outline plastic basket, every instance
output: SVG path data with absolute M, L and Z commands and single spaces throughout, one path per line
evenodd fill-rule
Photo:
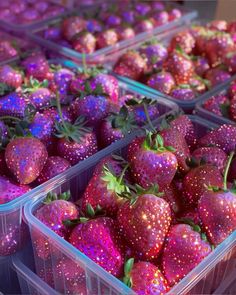
M 208 101 L 211 97 L 220 94 L 226 94 L 228 89 L 230 85 L 230 83 L 227 83 L 227 84 L 223 86 L 219 89 L 208 95 L 196 105 L 196 112 L 198 115 L 211 121 L 220 124 L 231 124 L 235 125 L 236 123 L 236 122 L 226 117 L 220 116 L 204 108 L 204 103 Z M 236 76 L 234 76 L 234 80 L 236 77 Z
M 20 292 L 18 281 L 16 274 L 11 267 L 11 259 L 9 258 L 0 258 L 0 294 L 19 294 Z
M 152 30 L 148 32 L 139 33 L 133 38 L 126 40 L 121 41 L 112 46 L 109 46 L 95 51 L 94 53 L 86 55 L 86 60 L 88 64 L 93 64 L 104 63 L 113 60 L 113 54 L 122 49 L 127 48 L 134 44 L 145 40 L 152 37 L 153 35 L 157 35 L 170 30 L 179 26 L 189 23 L 198 16 L 197 11 L 190 11 L 183 7 L 180 9 L 183 10 L 183 16 L 179 19 L 158 27 L 156 27 Z M 81 63 L 83 59 L 83 54 L 79 53 L 72 49 L 65 47 L 54 42 L 49 40 L 45 40 L 41 35 L 44 30 L 51 25 L 56 25 L 60 24 L 64 16 L 60 16 L 52 21 L 46 22 L 43 26 L 39 27 L 33 31 L 28 33 L 28 37 L 40 45 L 50 49 L 59 53 L 62 55 Z M 93 6 L 93 10 L 100 9 L 99 4 Z M 78 12 L 78 16 L 82 14 L 81 12 Z M 75 15 L 75 11 L 73 11 L 73 15 Z M 70 14 L 66 13 L 65 15 L 67 16 Z
M 121 153 L 125 157 L 128 143 L 137 135 L 137 134 L 118 142 L 116 146 L 111 146 L 98 155 L 92 157 L 58 177 L 48 185 L 44 192 L 31 201 L 27 202 L 24 210 L 26 219 L 30 229 L 32 241 L 40 237 L 48 242 L 50 252 L 47 260 L 44 260 L 37 256 L 37 252 L 34 251 L 35 256 L 36 270 L 40 271 L 44 270 L 45 277 L 47 277 L 49 269 L 54 270 L 59 260 L 63 259 L 77 265 L 82 271 L 86 277 L 86 286 L 88 294 L 112 294 L 116 295 L 121 294 L 135 294 L 132 290 L 127 287 L 120 281 L 108 273 L 66 241 L 52 231 L 34 216 L 34 212 L 41 206 L 41 202 L 49 191 L 53 191 L 57 193 L 63 192 L 70 189 L 74 200 L 77 200 L 85 188 L 93 172 L 95 166 L 105 157 L 115 152 Z M 191 294 L 208 294 L 216 290 L 220 284 L 220 280 L 228 275 L 232 268 L 232 255 L 235 255 L 236 237 L 236 231 L 230 236 L 177 285 L 167 294 L 184 294 L 188 292 Z M 57 271 L 51 271 L 53 272 L 54 284 L 56 290 L 63 294 L 72 294 L 71 286 L 63 275 L 58 278 Z M 215 124 L 195 116 L 190 117 L 195 126 L 199 137 L 203 136 L 207 130 L 218 127 Z M 33 247 L 35 251 L 36 244 L 33 242 Z M 215 279 L 216 272 L 219 279 Z

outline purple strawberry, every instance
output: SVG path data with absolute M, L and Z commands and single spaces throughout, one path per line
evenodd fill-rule
M 21 73 L 13 68 L 12 66 L 8 65 L 4 65 L 0 67 L 0 82 L 6 84 L 11 87 L 15 88 L 15 89 L 21 86 L 23 81 L 22 73 Z
M 193 100 L 196 96 L 196 95 L 193 89 L 188 85 L 182 84 L 180 84 L 177 86 L 171 91 L 170 96 L 178 100 L 189 101 Z
M 0 98 L 0 116 L 11 116 L 21 118 L 23 118 L 26 110 L 29 103 L 29 99 L 24 95 L 20 93 L 14 92 Z
M 196 60 L 194 60 L 195 70 L 196 74 L 202 77 L 203 77 L 206 72 L 210 69 L 210 66 L 207 59 L 204 57 L 199 57 L 201 56 L 197 57 L 196 56 Z
M 207 71 L 205 75 L 205 78 L 210 81 L 211 88 L 212 87 L 217 86 L 217 85 L 222 83 L 231 78 L 231 77 L 230 73 L 226 71 L 219 68 L 212 68 Z
M 171 90 L 173 89 L 175 85 L 175 81 L 174 78 L 171 73 L 167 72 L 158 72 L 160 73 L 152 74 L 150 77 L 147 82 L 147 84 L 148 86 L 157 90 L 165 94 L 170 94 Z
M 107 18 L 105 22 L 105 23 L 108 28 L 113 27 L 119 27 L 121 24 L 121 18 L 118 16 L 114 14 L 110 14 Z
M 222 105 L 227 105 L 228 103 L 228 97 L 224 94 L 222 92 L 211 97 L 203 103 L 203 107 L 207 110 L 219 116 L 223 116 L 222 109 Z

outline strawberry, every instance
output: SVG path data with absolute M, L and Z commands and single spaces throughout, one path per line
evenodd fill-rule
M 219 31 L 227 31 L 228 24 L 227 23 L 225 20 L 214 20 L 207 24 L 207 27 L 209 27 L 209 29 Z
M 229 109 L 230 118 L 235 121 L 236 121 L 236 94 L 235 96 L 232 100 L 231 98 Z
M 182 17 L 182 13 L 180 9 L 176 8 L 174 8 L 170 10 L 169 13 L 169 21 L 177 20 L 178 19 Z
M 139 295 L 143 294 L 156 295 L 161 295 L 166 294 L 169 288 L 167 282 L 165 278 L 159 269 L 153 264 L 149 262 L 145 262 L 143 261 L 134 263 L 133 257 L 126 262 L 124 270 L 125 276 L 123 279 L 124 283 L 130 287 L 131 287 L 134 292 Z
M 186 174 L 183 180 L 183 197 L 185 201 L 185 206 L 189 207 L 194 206 L 196 205 L 199 199 L 202 195 L 207 190 L 209 186 L 214 187 L 212 186 L 222 187 L 223 185 L 222 175 L 221 174 L 217 167 L 214 166 L 209 164 L 206 164 L 199 166 L 192 169 Z
M 82 73 L 75 74 L 77 75 L 72 79 L 70 83 L 69 90 L 72 94 L 76 94 L 80 93 L 80 92 L 85 90 L 85 84 L 86 80 L 90 77 L 88 75 L 82 72 Z
M 70 40 L 77 34 L 86 29 L 87 22 L 82 18 L 78 16 L 72 16 L 67 18 L 62 22 L 61 27 L 62 33 L 66 40 Z
M 195 208 L 193 209 L 187 210 L 183 212 L 180 215 L 178 221 L 179 219 L 178 224 L 181 220 L 181 222 L 186 222 L 186 224 L 190 220 L 194 222 L 194 224 L 201 226 L 201 221 L 198 210 L 199 209 Z
M 177 160 L 173 152 L 173 148 L 169 146 L 164 146 L 163 138 L 159 135 L 154 135 L 149 132 L 145 138 L 139 139 L 137 146 L 137 140 L 130 143 L 129 147 L 129 158 L 132 175 L 137 183 L 142 186 L 146 188 L 153 184 L 158 184 L 162 190 L 163 189 L 166 188 L 172 181 L 177 170 Z
M 87 27 L 86 27 L 89 32 L 95 34 L 93 33 L 101 32 L 103 28 L 102 29 L 102 25 L 98 20 L 94 19 L 88 19 L 87 22 Z
M 188 31 L 182 31 L 178 33 L 171 39 L 171 41 L 169 46 L 169 50 L 172 51 L 176 49 L 177 47 L 177 46 L 181 48 L 185 54 L 191 54 L 193 49 L 195 46 L 195 40 L 191 33 Z
M 167 24 L 169 21 L 169 16 L 168 12 L 164 11 L 159 11 L 153 15 L 154 23 L 155 21 L 155 26 L 161 26 Z
M 165 188 L 164 192 L 163 199 L 167 201 L 171 209 L 171 214 L 172 224 L 174 220 L 176 215 L 180 212 L 181 208 L 181 195 L 175 183 L 171 183 L 168 187 Z
M 202 77 L 195 75 L 194 76 L 193 75 L 191 79 L 190 77 L 189 84 L 190 86 L 196 94 L 196 95 L 201 94 L 207 91 L 208 88 L 210 88 L 210 82 L 208 80 L 200 78 Z
M 212 87 L 217 86 L 217 85 L 222 83 L 231 78 L 231 77 L 230 73 L 226 71 L 219 68 L 214 68 L 210 69 L 206 72 L 205 77 L 208 81 L 209 80 L 211 88 Z
M 200 163 L 202 160 L 207 164 L 214 165 L 222 172 L 224 171 L 227 160 L 227 156 L 225 152 L 221 149 L 217 147 L 199 147 L 201 148 L 197 148 L 192 154 L 192 156 L 200 165 Z
M 204 57 L 200 56 L 196 56 L 194 60 L 192 61 L 194 61 L 194 65 L 196 74 L 202 77 L 206 72 L 206 71 L 210 69 L 210 66 L 208 60 Z
M 214 145 L 218 147 L 224 151 L 228 154 L 232 151 L 234 151 L 236 146 L 236 127 L 232 125 L 230 125 L 224 124 L 216 129 L 211 131 L 207 134 L 201 138 L 200 138 L 198 143 L 201 147 L 210 145 Z
M 135 12 L 131 10 L 124 10 L 126 11 L 122 11 L 121 14 L 122 18 L 124 22 L 129 24 L 132 25 L 135 23 Z
M 229 169 L 228 177 L 228 181 L 233 182 L 236 178 L 236 159 L 235 157 L 232 161 L 232 162 Z
M 149 4 L 150 3 L 143 3 L 139 2 L 141 3 L 136 3 L 134 7 L 134 8 L 138 15 L 140 15 L 144 16 L 148 14 L 150 11 L 151 13 L 151 8 Z
M 5 159 L 5 155 L 4 151 L 0 151 L 0 175 L 3 176 L 7 176 L 9 175 L 9 171 L 6 164 Z M 0 146 L 1 148 L 3 145 L 1 141 Z
M 0 119 L 0 145 L 2 145 L 7 141 L 8 135 L 8 130 L 6 124 L 2 121 Z
M 127 27 L 123 26 L 125 27 L 121 27 L 117 30 L 118 34 L 119 40 L 127 40 L 135 37 L 135 32 L 133 28 L 131 27 Z
M 193 269 L 207 256 L 211 253 L 211 248 L 210 244 L 206 240 L 206 236 L 201 232 L 201 228 L 197 225 L 191 222 L 191 226 L 187 224 L 181 224 L 173 225 L 170 230 L 167 237 L 163 252 L 162 261 L 162 266 L 163 272 L 170 286 L 172 286 L 177 283 Z
M 228 172 L 234 153 L 232 152 L 229 157 L 227 165 L 225 170 L 224 177 L 224 185 L 223 189 L 219 188 L 213 188 L 212 190 L 208 190 L 203 193 L 199 201 L 198 205 L 198 209 L 201 220 L 208 236 L 211 242 L 216 246 L 223 242 L 230 234 L 236 230 L 236 214 L 235 210 L 236 204 L 236 192 L 234 187 L 230 190 L 227 189 L 227 182 Z
M 137 127 L 137 125 L 134 117 L 132 113 L 130 114 L 129 115 L 128 109 L 124 106 L 123 106 L 118 114 L 116 113 L 112 114 L 108 117 L 102 122 L 99 131 L 100 146 L 104 147 L 108 146 L 112 143 L 124 137 Z
M 65 171 L 71 167 L 70 163 L 65 159 L 58 156 L 52 156 L 48 158 L 46 163 L 38 178 L 37 179 L 37 183 L 41 184 L 58 175 Z
M 22 73 L 21 73 L 13 68 L 12 66 L 8 65 L 2 65 L 0 68 L 0 83 L 2 83 L 6 84 L 11 87 L 16 89 L 22 85 L 23 81 Z
M 48 154 L 45 145 L 41 141 L 36 138 L 24 137 L 20 137 L 18 138 L 12 139 L 9 143 L 6 148 L 5 154 L 5 158 L 7 166 L 16 178 L 20 184 L 28 184 L 34 181 L 38 177 L 42 170 L 47 160 Z
M 49 117 L 53 122 L 58 121 L 56 122 L 60 122 L 62 121 L 59 113 L 57 109 L 53 107 L 52 107 L 44 110 L 42 114 Z M 68 107 L 65 106 L 61 108 L 63 120 L 71 123 L 73 119 L 73 116 L 71 112 Z
M 234 97 L 236 94 L 236 80 L 232 82 L 229 87 L 228 92 L 230 98 L 234 98 Z
M 165 63 L 165 67 L 167 71 L 171 73 L 174 77 L 178 85 L 179 84 L 187 84 L 190 78 L 193 76 L 194 68 L 193 62 L 191 60 L 186 54 L 182 53 L 182 51 L 174 50 L 174 51 L 170 53 Z
M 228 97 L 224 94 L 222 92 L 211 97 L 203 103 L 203 107 L 207 110 L 219 116 L 223 116 L 222 109 L 222 105 L 227 105 L 228 103 Z
M 115 45 L 118 41 L 118 36 L 117 32 L 113 29 L 108 29 L 99 33 L 98 32 L 97 39 L 97 46 L 99 49 L 102 48 L 109 46 L 111 46 Z
M 108 272 L 115 276 L 119 277 L 122 273 L 122 269 L 124 261 L 124 255 L 122 250 L 120 246 L 120 237 L 118 233 L 118 229 L 116 224 L 114 220 L 108 217 L 99 217 L 90 220 L 84 219 L 82 223 L 78 224 L 72 231 L 69 238 L 69 242 L 80 251 L 103 268 Z
M 137 24 L 136 22 L 135 28 L 135 32 L 139 33 L 144 32 L 150 31 L 153 30 L 154 26 L 152 21 L 150 20 L 152 19 L 142 19 L 144 20 L 140 20 Z
M 170 94 L 171 90 L 173 89 L 175 85 L 175 81 L 171 73 L 163 71 L 155 74 L 152 74 L 148 80 L 147 83 L 148 86 L 157 90 L 165 94 Z
M 83 31 L 74 36 L 72 42 L 72 46 L 74 49 L 75 50 L 80 53 L 90 54 L 94 52 L 96 48 L 96 40 L 95 36 L 91 33 L 87 31 Z
M 146 191 L 139 187 L 134 197 L 124 203 L 118 211 L 117 218 L 120 229 L 129 245 L 146 260 L 155 260 L 160 252 L 166 235 L 168 232 L 171 221 L 171 212 L 169 204 L 163 199 L 159 197 L 155 186 Z
M 69 201 L 70 196 L 70 192 L 66 192 L 59 195 L 53 193 L 49 193 L 43 202 L 43 204 L 35 213 L 35 217 L 57 234 L 61 237 L 65 239 L 69 236 L 70 232 L 70 228 L 64 225 L 63 221 L 69 219 L 74 219 L 78 218 L 79 213 L 76 205 Z M 50 254 L 50 246 L 46 238 L 42 234 L 35 232 L 33 240 L 35 247 L 37 255 L 44 260 L 48 258 Z
M 1 194 L 0 200 L 0 204 L 4 204 L 9 202 L 21 196 L 30 190 L 30 187 L 29 187 L 25 185 L 19 185 L 4 177 L 0 176 L 0 196 Z
M 110 16 L 109 14 L 105 21 L 105 23 L 108 28 L 113 27 L 119 27 L 121 24 L 121 18 L 118 16 L 114 14 L 110 14 Z
M 134 80 L 139 80 L 144 73 L 146 68 L 146 62 L 144 58 L 138 52 L 134 51 L 128 51 L 120 57 L 114 66 L 113 71 L 117 74 L 123 76 L 125 76 Z
M 1 40 L 0 43 L 0 60 L 3 61 L 9 59 L 10 59 L 17 56 L 18 55 L 18 51 L 17 50 L 10 41 L 6 40 Z
M 193 100 L 196 96 L 196 94 L 194 90 L 189 86 L 191 85 L 185 84 L 180 84 L 171 90 L 170 96 L 176 99 L 185 101 L 189 101 Z
M 233 74 L 236 74 L 236 55 L 235 51 L 228 53 L 224 58 L 224 63 L 227 67 L 229 72 Z

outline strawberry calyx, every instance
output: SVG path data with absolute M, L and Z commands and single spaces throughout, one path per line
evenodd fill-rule
M 131 273 L 134 263 L 134 258 L 129 258 L 126 262 L 124 266 L 124 275 L 123 280 L 124 284 L 131 288 L 132 286 L 132 282 Z
M 0 96 L 3 96 L 8 94 L 14 91 L 15 89 L 15 88 L 10 86 L 5 83 L 0 83 Z
M 109 116 L 107 120 L 111 122 L 112 128 L 121 130 L 124 135 L 128 133 L 135 128 L 137 128 L 137 125 L 133 114 L 128 111 L 127 107 L 123 106 L 120 109 L 119 113 L 114 113 Z
M 175 149 L 171 146 L 164 146 L 164 142 L 162 137 L 160 134 L 156 134 L 149 131 L 148 131 L 145 139 L 142 146 L 145 150 L 153 151 L 161 153 L 168 151 L 171 152 L 175 152 Z
M 41 82 L 31 76 L 30 77 L 28 81 L 25 81 L 24 85 L 22 87 L 22 93 L 32 93 L 38 89 L 41 88 L 47 88 L 49 83 L 48 84 L 48 80 L 45 79 Z
M 108 94 L 104 92 L 103 87 L 102 88 L 101 84 L 97 84 L 95 88 L 96 89 L 92 89 L 91 85 L 90 85 L 89 81 L 85 81 L 84 88 L 84 90 L 79 90 L 80 96 L 79 98 L 83 98 L 89 95 L 99 96 L 103 96 L 107 97 L 109 96 Z
M 225 191 L 229 190 L 227 188 L 227 180 L 230 166 L 234 156 L 234 151 L 232 151 L 229 156 L 228 159 L 225 169 L 224 173 L 224 177 L 223 180 L 224 178 L 223 184 L 224 182 L 224 191 Z
M 64 192 L 60 194 L 55 193 L 53 192 L 49 192 L 43 201 L 43 204 L 47 205 L 56 200 L 63 200 L 68 201 L 70 199 L 71 195 L 70 191 L 65 191 L 67 192 Z
M 181 44 L 177 44 L 175 48 L 174 52 L 184 57 L 185 59 L 190 60 L 191 60 L 191 57 L 187 54 L 185 52 L 181 46 L 179 45 Z

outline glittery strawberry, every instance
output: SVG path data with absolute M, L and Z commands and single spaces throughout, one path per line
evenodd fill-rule
M 85 73 L 83 72 L 81 73 L 77 73 L 73 79 L 71 80 L 69 89 L 72 94 L 77 94 L 81 92 L 79 91 L 83 91 L 85 90 L 84 88 L 86 80 L 90 77 Z
M 6 84 L 11 87 L 16 88 L 20 87 L 22 85 L 23 81 L 23 77 L 22 73 L 21 73 L 17 70 L 15 70 L 12 66 L 8 65 L 2 65 L 0 68 L 0 83 L 2 83 Z
M 126 26 L 118 28 L 117 33 L 118 31 L 119 40 L 127 40 L 135 37 L 135 32 L 133 28 L 131 27 L 124 27 Z
M 186 222 L 187 224 L 190 220 L 194 222 L 194 224 L 201 226 L 201 220 L 199 214 L 197 206 L 196 208 L 192 209 L 186 210 L 179 215 L 178 222 L 176 223 L 182 222 Z
M 131 288 L 136 294 L 140 295 L 144 294 L 155 295 L 163 295 L 168 291 L 169 287 L 165 278 L 157 266 L 149 262 L 145 262 L 143 261 L 134 263 L 134 259 L 130 258 L 125 264 L 124 271 L 125 275 L 123 279 L 124 283 Z
M 94 33 L 101 32 L 103 28 L 102 29 L 102 24 L 96 19 L 91 19 L 91 18 L 87 20 L 87 27 L 86 27 L 88 31 L 94 34 Z
M 229 72 L 221 69 L 219 68 L 213 68 L 211 69 L 210 69 L 206 72 L 205 77 L 208 81 L 209 80 L 211 88 L 212 87 L 217 86 L 217 85 L 222 83 L 226 81 L 231 78 L 231 76 Z
M 39 176 L 37 179 L 37 183 L 41 184 L 56 176 L 57 175 L 58 175 L 65 171 L 71 167 L 70 162 L 65 159 L 58 156 L 52 156 L 48 158 L 48 159 L 44 166 L 44 167 Z
M 171 211 L 171 215 L 172 223 L 175 221 L 176 221 L 176 217 L 179 212 L 180 212 L 182 203 L 181 202 L 182 196 L 174 182 L 172 182 L 169 186 L 165 188 L 164 192 L 163 199 L 167 201 L 170 207 Z
M 201 228 L 197 225 L 191 222 L 191 225 L 185 224 L 179 224 L 172 226 L 168 234 L 164 248 L 163 252 L 162 261 L 162 266 L 163 272 L 169 284 L 172 286 L 180 281 L 184 277 L 193 269 L 207 256 L 211 253 L 211 247 L 207 240 L 205 235 L 201 232 Z
M 178 45 L 186 54 L 191 54 L 193 49 L 195 46 L 195 40 L 191 33 L 188 31 L 182 31 L 178 33 L 171 39 L 171 40 L 169 48 L 172 51 L 176 49 Z
M 148 80 L 147 83 L 148 86 L 157 90 L 165 94 L 170 94 L 171 90 L 173 89 L 175 85 L 175 81 L 174 78 L 171 73 L 163 71 L 155 74 L 152 74 Z
M 236 55 L 235 51 L 229 53 L 225 56 L 224 61 L 224 63 L 227 67 L 229 72 L 233 74 L 235 74 L 236 72 Z
M 217 167 L 210 164 L 205 164 L 194 168 L 189 171 L 185 176 L 183 180 L 183 197 L 185 202 L 185 206 L 188 207 L 195 206 L 202 195 L 208 188 L 210 186 L 215 187 L 213 186 L 221 187 L 223 186 L 223 182 L 221 173 Z
M 207 110 L 219 116 L 223 116 L 222 109 L 222 105 L 228 105 L 228 98 L 225 94 L 221 93 L 220 93 L 213 96 L 207 100 L 203 103 L 203 107 Z
M 144 16 L 148 14 L 150 11 L 151 13 L 151 8 L 149 4 L 150 3 L 145 3 L 139 2 L 141 3 L 135 3 L 134 8 L 134 9 L 137 13 L 139 15 Z
M 53 193 L 49 193 L 43 202 L 42 206 L 38 209 L 37 209 L 34 216 L 49 228 L 60 236 L 65 239 L 68 238 L 71 229 L 63 224 L 63 221 L 69 219 L 74 219 L 78 218 L 79 212 L 75 204 L 69 201 L 70 196 L 70 192 L 66 192 L 59 195 Z M 50 253 L 50 245 L 44 235 L 38 232 L 34 232 L 33 242 L 35 246 L 36 252 L 39 257 L 45 260 L 49 257 Z
M 138 33 L 145 32 L 153 30 L 154 26 L 153 21 L 152 23 L 151 19 L 142 19 L 144 20 L 140 20 L 135 26 L 135 31 Z
M 117 15 L 113 14 L 109 14 L 105 21 L 105 23 L 108 28 L 113 27 L 119 27 L 121 25 L 121 21 L 122 21 L 120 17 Z
M 9 169 L 13 174 L 17 180 L 20 184 L 28 184 L 34 181 L 38 177 L 42 170 L 47 160 L 48 154 L 45 145 L 41 141 L 36 138 L 30 137 L 17 137 L 19 138 L 12 139 L 6 147 L 5 156 L 6 163 Z
M 174 87 L 170 93 L 170 96 L 178 100 L 186 101 L 190 101 L 194 99 L 196 97 L 196 93 L 195 92 L 191 87 L 190 85 L 186 84 L 179 84 L 178 86 Z
M 4 122 L 3 120 L 2 122 L 0 117 L 0 146 L 5 142 L 7 141 L 8 135 L 8 131 L 7 126 Z
M 193 62 L 191 60 L 186 54 L 181 51 L 183 50 L 174 50 L 174 51 L 170 53 L 166 61 L 165 66 L 166 70 L 171 73 L 174 77 L 178 85 L 179 84 L 187 84 L 190 78 L 193 76 L 194 68 Z
M 236 213 L 235 209 L 236 205 L 236 193 L 234 185 L 231 190 L 227 190 L 227 176 L 229 167 L 234 154 L 233 151 L 229 157 L 226 169 L 224 175 L 224 188 L 216 188 L 210 189 L 204 192 L 201 197 L 198 204 L 198 209 L 201 220 L 208 236 L 210 241 L 216 246 L 225 240 L 230 234 L 236 230 Z
M 83 31 L 74 36 L 72 42 L 72 46 L 74 49 L 75 50 L 80 53 L 90 54 L 94 52 L 96 48 L 96 40 L 95 36 L 91 33 L 87 31 Z
M 236 121 L 236 94 L 235 97 L 231 99 L 229 109 L 229 114 L 231 119 L 235 121 Z
M 221 149 L 217 147 L 199 147 L 201 148 L 197 148 L 192 154 L 192 157 L 200 164 L 201 161 L 203 161 L 208 164 L 213 165 L 215 165 L 222 173 L 224 170 L 226 165 L 227 159 L 227 154 Z
M 119 277 L 122 273 L 122 269 L 124 261 L 124 255 L 122 250 L 120 246 L 120 237 L 118 233 L 118 228 L 116 222 L 112 219 L 108 217 L 99 217 L 92 219 L 83 221 L 74 228 L 69 238 L 69 242 L 80 251 L 103 268 L 108 272 L 115 276 Z
M 61 28 L 63 36 L 68 40 L 70 40 L 77 34 L 86 29 L 86 25 L 87 25 L 85 20 L 79 16 L 72 16 L 65 19 L 64 20 L 61 25 Z
M 60 122 L 62 121 L 60 115 L 58 111 L 55 107 L 51 107 L 46 109 L 41 113 L 47 116 L 54 122 Z M 73 115 L 68 106 L 62 106 L 61 109 L 62 114 L 61 114 L 64 120 L 71 123 L 73 120 Z
M 236 80 L 232 82 L 231 83 L 229 87 L 228 92 L 230 98 L 234 98 L 234 97 L 236 94 Z
M 113 29 L 107 29 L 107 30 L 100 32 L 97 36 L 97 47 L 99 48 L 103 48 L 108 46 L 112 46 L 116 44 L 118 41 L 118 36 L 117 32 Z
M 163 199 L 159 197 L 155 187 L 146 190 L 146 191 L 138 187 L 137 192 L 131 198 L 131 200 L 127 200 L 120 208 L 118 212 L 117 217 L 120 229 L 128 244 L 146 260 L 155 260 L 158 256 L 161 250 L 165 237 L 168 232 L 171 221 L 171 212 L 169 204 Z
M 30 187 L 29 187 L 25 185 L 20 185 L 15 183 L 8 179 L 4 177 L 0 176 L 0 196 L 1 194 L 0 200 L 0 204 L 4 204 L 9 202 L 21 196 L 30 190 Z
M 208 61 L 205 57 L 199 56 L 195 56 L 193 62 L 194 60 L 194 65 L 196 74 L 202 77 L 206 72 L 206 71 L 210 69 L 210 66 Z
M 234 151 L 236 146 L 236 127 L 232 125 L 229 125 L 225 124 L 211 131 L 207 134 L 201 138 L 200 138 L 198 143 L 200 147 L 201 146 L 215 145 L 223 150 L 228 154 L 232 151 Z
M 176 157 L 173 153 L 173 148 L 169 146 L 164 146 L 163 138 L 159 135 L 155 135 L 149 132 L 145 138 L 141 138 L 130 143 L 129 148 L 129 156 L 128 156 L 133 177 L 138 184 L 146 188 L 153 184 L 158 184 L 162 190 L 163 189 L 168 186 L 171 182 L 177 170 L 177 161 Z
M 0 102 L 0 116 L 11 116 L 21 118 L 23 118 L 28 105 L 30 103 L 28 98 L 24 95 L 21 93 L 13 92 L 5 96 L 1 97 Z
M 128 51 L 120 57 L 114 66 L 113 71 L 117 74 L 123 76 L 125 76 L 134 80 L 139 80 L 144 73 L 144 72 L 146 68 L 146 63 L 145 59 L 141 56 L 141 54 L 135 51 Z

